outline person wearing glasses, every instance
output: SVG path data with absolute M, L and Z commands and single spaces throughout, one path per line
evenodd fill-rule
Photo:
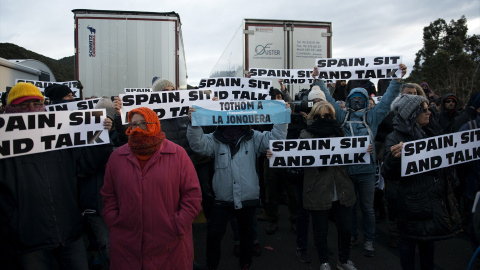
M 342 166 L 327 166 L 323 167 L 308 167 L 304 169 L 303 196 L 303 207 L 309 210 L 312 217 L 314 237 L 314 241 L 316 245 L 320 263 L 320 270 L 331 270 L 329 262 L 329 253 L 327 244 L 328 228 L 328 213 L 331 208 L 336 221 L 338 235 L 338 240 L 339 260 L 337 266 L 338 269 L 352 270 L 356 269 L 352 261 L 349 260 L 350 250 L 351 225 L 351 206 L 355 203 L 356 199 L 353 183 L 347 172 L 346 167 Z M 301 131 L 299 139 L 338 137 L 345 137 L 344 132 L 335 118 L 335 110 L 332 105 L 325 101 L 320 101 L 315 103 L 307 117 L 307 128 Z
M 381 171 L 385 179 L 399 182 L 398 189 L 398 227 L 400 239 L 399 248 L 401 265 L 403 269 L 414 269 L 415 263 L 415 250 L 417 245 L 419 249 L 421 269 L 434 269 L 434 241 L 453 237 L 459 222 L 459 216 L 454 203 L 447 197 L 449 187 L 446 178 L 448 168 L 434 170 L 409 176 L 401 177 L 401 156 L 403 145 L 406 142 L 437 136 L 438 132 L 430 121 L 431 112 L 426 98 L 416 95 L 402 95 L 398 101 L 392 105 L 392 109 L 398 113 L 393 120 L 394 131 L 387 136 L 386 141 L 384 159 Z
M 88 269 L 87 256 L 82 237 L 82 214 L 78 201 L 78 175 L 91 175 L 105 165 L 112 150 L 110 144 L 95 146 L 71 148 L 12 157 L 0 159 L 0 248 L 1 252 L 0 259 L 2 269 L 42 269 L 54 269 L 56 264 L 61 269 Z M 31 113 L 45 112 L 44 97 L 38 88 L 32 84 L 20 82 L 11 89 L 7 97 L 6 114 Z M 103 124 L 105 129 L 112 130 L 112 121 L 107 117 Z
M 441 110 L 439 114 L 439 123 L 440 125 L 443 129 L 444 134 L 451 133 L 452 131 L 452 126 L 454 123 L 455 117 L 459 116 L 458 107 L 458 99 L 455 95 L 451 93 L 448 93 L 442 96 L 441 105 Z
M 184 149 L 166 138 L 157 115 L 152 109 L 141 107 L 130 111 L 128 115 L 129 126 L 126 132 L 128 136 L 128 143 L 120 147 L 113 152 L 107 164 L 104 181 L 104 185 L 101 190 L 104 206 L 103 215 L 110 234 L 110 261 L 111 269 L 191 269 L 193 264 L 193 247 L 192 224 L 201 209 L 201 190 L 193 164 Z

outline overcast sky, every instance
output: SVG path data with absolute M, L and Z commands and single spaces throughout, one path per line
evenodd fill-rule
M 72 1 L 0 0 L 0 42 L 8 42 L 55 59 L 59 59 L 74 54 L 74 19 L 71 10 L 76 9 L 121 10 L 159 12 L 168 12 L 173 11 L 179 14 L 181 19 L 189 79 L 189 84 L 196 86 L 201 78 L 206 78 L 228 44 L 244 18 L 265 19 L 321 21 L 332 22 L 333 36 L 333 57 L 352 57 L 401 55 L 408 68 L 412 69 L 416 52 L 423 47 L 423 28 L 440 17 L 448 21 L 457 20 L 464 14 L 468 21 L 469 35 L 480 34 L 480 0 L 414 0 L 392 1 L 369 0 L 355 1 L 294 1 L 290 0 L 260 1 L 243 0 L 239 1 L 215 0 L 189 1 L 185 0 L 165 1 L 150 1 L 142 0 L 128 1 L 94 0 Z

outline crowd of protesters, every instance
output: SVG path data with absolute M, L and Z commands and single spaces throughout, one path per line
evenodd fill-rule
M 434 269 L 434 241 L 453 237 L 463 229 L 470 236 L 473 251 L 480 245 L 475 235 L 474 218 L 471 213 L 476 193 L 480 190 L 480 160 L 404 177 L 400 173 L 403 144 L 407 142 L 480 127 L 480 92 L 472 94 L 465 108 L 459 108 L 460 101 L 452 92 L 439 97 L 426 82 L 420 84 L 406 83 L 401 78 L 391 80 L 378 103 L 372 96 L 377 92 L 370 81 L 341 81 L 328 85 L 316 79 L 306 97 L 315 103 L 309 112 L 302 112 L 303 124 L 298 132 L 291 131 L 287 124 L 205 127 L 191 126 L 191 114 L 196 109 L 190 108 L 188 116 L 160 120 L 153 110 L 143 107 L 128 112 L 128 125 L 123 125 L 120 115 L 122 103 L 118 97 L 100 99 L 95 108 L 105 108 L 107 116 L 103 124 L 111 139 L 111 144 L 66 149 L 0 159 L 0 264 L 2 269 L 93 269 L 95 259 L 86 251 L 94 251 L 106 269 L 202 269 L 194 260 L 192 223 L 202 210 L 207 220 L 206 258 L 205 269 L 218 269 L 221 259 L 221 241 L 230 222 L 235 236 L 235 254 L 239 259 L 240 269 L 250 269 L 254 256 L 261 256 L 257 220 L 267 220 L 266 234 L 275 234 L 278 228 L 278 208 L 282 191 L 287 195 L 291 228 L 297 237 L 295 253 L 301 263 L 312 263 L 307 251 L 310 216 L 313 224 L 313 239 L 322 270 L 331 269 L 327 242 L 329 215 L 334 219 L 338 232 L 338 252 L 337 269 L 365 269 L 369 266 L 355 265 L 350 259 L 350 249 L 361 243 L 363 255 L 374 258 L 376 211 L 387 218 L 389 233 L 389 246 L 399 249 L 401 268 L 414 270 L 415 250 L 418 245 L 421 269 Z M 371 143 L 367 151 L 371 158 L 371 164 L 306 168 L 298 179 L 289 179 L 292 174 L 285 169 L 268 167 L 269 140 L 345 137 L 369 135 Z M 45 112 L 45 98 L 37 87 L 28 83 L 18 83 L 3 97 L 4 114 Z M 64 85 L 54 84 L 45 89 L 45 95 L 53 105 L 74 101 L 72 90 Z M 270 89 L 271 98 L 284 100 L 288 109 L 293 99 L 280 79 L 280 89 Z M 168 80 L 155 77 L 152 82 L 152 91 L 173 91 L 176 86 Z M 386 189 L 375 188 L 377 166 L 381 166 Z M 358 234 L 357 205 L 362 216 L 363 235 Z M 401 64 L 402 78 L 406 73 L 406 66 Z M 316 67 L 311 76 L 319 75 Z

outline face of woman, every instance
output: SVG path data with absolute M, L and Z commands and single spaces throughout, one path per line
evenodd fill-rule
M 136 113 L 132 116 L 131 120 L 131 124 L 132 130 L 137 127 L 139 127 L 142 129 L 147 130 L 146 122 L 144 116 L 140 114 Z
M 332 115 L 327 109 L 323 108 L 322 109 L 318 111 L 318 112 L 315 116 L 316 119 L 321 119 L 325 118 L 327 119 L 331 119 L 333 118 Z
M 422 113 L 419 114 L 416 119 L 417 123 L 422 127 L 428 124 L 429 122 L 429 118 L 431 114 L 431 113 L 428 109 L 428 105 L 425 103 L 423 103 L 423 109 Z

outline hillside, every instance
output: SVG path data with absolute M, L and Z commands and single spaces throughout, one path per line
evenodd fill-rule
M 74 56 L 65 57 L 61 59 L 57 60 L 47 57 L 31 51 L 25 49 L 14 44 L 8 43 L 0 43 L 0 57 L 7 59 L 34 59 L 42 62 L 48 66 L 52 71 L 57 81 L 71 81 L 75 79 L 74 74 Z

